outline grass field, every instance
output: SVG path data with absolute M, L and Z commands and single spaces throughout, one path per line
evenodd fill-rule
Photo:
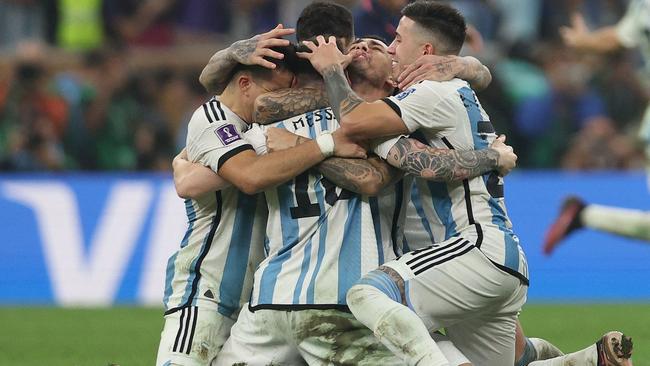
M 0 308 L 0 365 L 99 366 L 118 364 L 122 366 L 153 365 L 162 324 L 161 309 L 122 307 L 124 308 L 98 309 L 18 308 Z M 587 346 L 607 330 L 618 329 L 632 336 L 635 342 L 635 366 L 650 366 L 650 305 L 527 305 L 521 317 L 527 335 L 547 338 L 566 351 L 573 350 Z

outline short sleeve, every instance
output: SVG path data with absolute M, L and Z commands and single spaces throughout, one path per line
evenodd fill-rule
M 394 137 L 381 141 L 377 141 L 377 142 L 373 149 L 374 153 L 383 159 L 386 159 L 390 151 L 397 142 L 402 138 L 406 138 L 406 135 L 399 135 L 401 136 Z
M 206 127 L 201 129 L 194 136 L 192 126 L 190 126 L 188 133 L 188 145 L 187 143 L 188 154 L 191 161 L 200 163 L 211 168 L 213 171 L 218 172 L 219 168 L 229 159 L 243 151 L 248 150 L 253 150 L 252 146 L 247 140 L 243 138 L 240 130 L 234 124 L 224 120 L 221 124 L 211 124 Z
M 616 26 L 616 30 L 620 43 L 624 46 L 630 48 L 638 46 L 642 36 L 643 36 L 643 30 L 646 25 L 644 21 L 648 24 L 648 20 L 643 17 L 644 12 L 639 9 L 640 5 L 639 1 L 632 1 L 628 7 L 627 11 L 623 18 L 618 23 Z
M 253 124 L 244 134 L 245 139 L 250 143 L 255 151 L 259 155 L 265 155 L 268 151 L 266 143 L 266 136 L 263 127 L 257 124 Z
M 437 107 L 446 96 L 446 88 L 436 88 L 438 83 L 428 81 L 424 81 L 394 96 L 382 99 L 391 108 L 401 117 L 410 132 L 413 132 L 420 128 L 424 128 L 432 130 L 443 130 L 453 126 L 448 119 L 442 118 L 440 114 L 435 113 Z

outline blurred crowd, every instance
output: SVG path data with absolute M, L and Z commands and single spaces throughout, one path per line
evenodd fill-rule
M 306 0 L 0 0 L 0 171 L 63 170 L 170 170 L 172 157 L 185 145 L 185 127 L 192 111 L 208 97 L 198 81 L 199 72 L 212 53 L 234 41 L 270 29 L 278 23 L 293 25 Z M 641 147 L 634 137 L 650 92 L 639 77 L 640 59 L 634 51 L 598 56 L 580 54 L 565 47 L 558 34 L 559 27 L 569 24 L 572 12 L 581 11 L 591 28 L 617 23 L 624 13 L 628 0 L 451 0 L 472 26 L 465 53 L 476 56 L 491 68 L 494 83 L 478 95 L 499 132 L 505 133 L 520 156 L 520 166 L 530 168 L 603 169 L 630 169 L 642 166 Z M 354 11 L 356 35 L 376 34 L 391 40 L 399 18 L 399 10 L 408 0 L 338 0 Z

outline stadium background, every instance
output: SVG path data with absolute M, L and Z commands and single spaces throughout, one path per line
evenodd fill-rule
M 162 324 L 160 302 L 166 259 L 179 242 L 186 225 L 182 201 L 175 196 L 169 173 L 173 156 L 184 144 L 187 117 L 207 96 L 198 83 L 198 74 L 212 53 L 235 40 L 271 29 L 278 21 L 291 26 L 307 0 L 83 0 L 0 0 L 0 243 L 0 365 L 152 365 Z M 578 232 L 550 258 L 541 256 L 542 235 L 566 194 L 578 193 L 592 202 L 647 210 L 650 199 L 644 173 L 642 147 L 634 136 L 649 93 L 639 78 L 640 58 L 632 51 L 596 57 L 571 52 L 562 46 L 556 29 L 568 23 L 572 11 L 581 11 L 592 28 L 617 22 L 626 8 L 627 0 L 459 0 L 450 2 L 461 10 L 483 39 L 474 38 L 463 54 L 475 55 L 490 67 L 495 81 L 479 96 L 498 130 L 506 134 L 520 156 L 519 167 L 506 181 L 508 208 L 531 265 L 531 289 L 522 317 L 528 335 L 547 337 L 566 351 L 589 345 L 606 330 L 618 328 L 635 337 L 636 345 L 635 365 L 650 365 L 650 248 L 646 244 L 593 232 Z M 354 11 L 357 35 L 385 33 L 388 39 L 398 16 L 380 5 L 400 7 L 406 0 L 339 1 Z

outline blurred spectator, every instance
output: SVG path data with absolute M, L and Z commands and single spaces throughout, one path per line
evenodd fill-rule
M 20 50 L 20 57 L 14 68 L 11 77 L 4 85 L 0 86 L 0 164 L 4 169 L 19 170 L 57 170 L 64 167 L 64 156 L 61 143 L 61 138 L 66 128 L 68 114 L 67 105 L 63 99 L 48 89 L 48 84 L 47 72 L 44 66 L 44 56 L 39 46 L 32 44 Z
M 171 46 L 174 41 L 174 21 L 176 0 L 104 0 L 104 13 L 106 25 L 110 36 L 117 42 L 131 45 L 154 46 Z
M 31 40 L 32 41 L 46 41 L 46 35 L 45 13 L 40 1 L 34 0 L 0 0 L 0 49 L 15 49 L 20 42 Z
M 354 12 L 354 21 L 355 33 L 357 36 L 374 35 L 379 36 L 391 42 L 395 35 L 395 31 L 401 15 L 401 9 L 410 1 L 406 0 L 361 0 Z

